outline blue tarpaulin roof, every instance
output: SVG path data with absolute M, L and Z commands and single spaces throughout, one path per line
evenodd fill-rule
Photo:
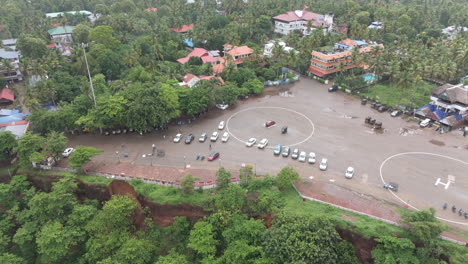
M 188 46 L 193 48 L 194 46 L 192 39 L 184 39 L 183 42 Z
M 354 41 L 359 45 L 364 45 L 367 43 L 365 41 L 355 40 Z
M 0 117 L 0 124 L 4 123 L 8 123 L 18 121 L 24 120 L 24 117 L 30 114 L 26 114 L 20 113 L 21 114 L 6 116 Z
M 434 111 L 433 111 L 437 116 L 439 119 L 443 119 L 447 116 L 445 112 L 441 110 L 437 109 Z

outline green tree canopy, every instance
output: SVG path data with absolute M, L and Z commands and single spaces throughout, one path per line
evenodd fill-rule
M 73 168 L 79 170 L 77 171 L 82 171 L 82 167 L 94 156 L 99 154 L 104 151 L 92 147 L 82 146 L 77 146 L 75 150 L 70 156 L 70 166 Z
M 9 131 L 3 131 L 5 132 L 0 132 L 0 161 L 8 159 L 12 157 L 13 153 L 13 149 L 15 149 L 17 145 L 17 142 L 15 136 Z

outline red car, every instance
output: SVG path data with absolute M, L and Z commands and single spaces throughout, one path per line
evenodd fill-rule
M 276 124 L 276 122 L 271 120 L 267 121 L 266 121 L 265 125 L 267 128 L 272 126 Z
M 214 152 L 210 154 L 207 159 L 209 161 L 213 161 L 217 159 L 220 155 L 220 153 L 218 152 Z

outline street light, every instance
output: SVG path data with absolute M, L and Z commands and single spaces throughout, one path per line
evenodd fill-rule
M 116 158 L 117 156 L 118 163 L 120 163 L 120 159 L 119 152 L 118 151 L 114 152 L 116 153 Z
M 92 80 L 90 73 L 89 66 L 85 50 L 85 47 L 88 47 L 88 44 L 81 43 L 81 45 L 80 45 L 82 48 L 84 56 L 87 69 L 88 76 L 89 78 L 90 86 L 92 93 L 95 106 L 97 105 L 96 100 L 96 98 L 93 85 Z

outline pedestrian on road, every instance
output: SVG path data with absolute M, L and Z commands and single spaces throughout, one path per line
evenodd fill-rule
M 212 145 L 210 143 L 209 145 L 209 150 L 213 149 L 212 148 Z

